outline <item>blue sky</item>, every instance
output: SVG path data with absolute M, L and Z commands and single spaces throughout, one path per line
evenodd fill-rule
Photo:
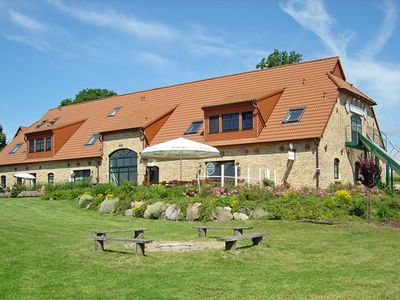
M 0 122 L 11 139 L 19 125 L 30 125 L 49 109 L 57 106 L 62 98 L 71 98 L 83 88 L 109 88 L 120 94 L 166 85 L 255 69 L 258 61 L 276 48 L 283 50 L 294 50 L 303 54 L 303 59 L 307 60 L 336 55 L 340 55 L 347 79 L 379 103 L 376 109 L 381 127 L 400 145 L 400 124 L 398 120 L 400 100 L 400 54 L 399 7 L 395 1 L 339 0 L 334 1 L 308 0 L 257 1 L 253 0 L 199 1 L 76 1 L 58 0 L 36 1 L 0 1 Z

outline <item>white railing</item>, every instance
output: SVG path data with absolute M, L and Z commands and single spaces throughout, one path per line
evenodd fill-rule
M 220 181 L 222 187 L 224 187 L 228 178 L 233 182 L 234 186 L 238 186 L 240 183 L 244 183 L 250 186 L 252 184 L 257 184 L 261 186 L 263 185 L 264 180 L 271 180 L 275 186 L 277 182 L 277 174 L 276 170 L 272 170 L 265 168 L 259 168 L 254 171 L 248 166 L 245 176 L 238 174 L 242 172 L 237 165 L 234 166 L 235 170 L 234 172 L 234 176 L 225 175 L 224 164 L 221 165 L 220 175 L 208 175 L 206 172 L 206 175 L 199 175 L 199 179 L 203 179 L 216 180 Z

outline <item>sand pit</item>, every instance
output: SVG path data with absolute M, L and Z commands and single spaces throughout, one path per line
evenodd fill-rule
M 146 245 L 146 252 L 171 252 L 194 251 L 199 250 L 216 249 L 224 249 L 224 243 L 219 242 L 215 241 L 206 242 L 190 241 L 152 241 L 154 242 Z M 128 247 L 135 247 L 131 243 Z

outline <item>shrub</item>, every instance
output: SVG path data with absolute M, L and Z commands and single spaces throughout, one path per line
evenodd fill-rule
M 11 198 L 16 198 L 21 192 L 26 190 L 27 188 L 23 185 L 14 185 L 11 190 Z
M 88 191 L 87 189 L 77 188 L 76 189 L 58 190 L 57 190 L 50 192 L 46 192 L 41 198 L 41 199 L 46 200 L 65 200 L 69 201 L 74 200 L 86 191 Z
M 144 205 L 138 204 L 137 204 L 132 208 L 133 210 L 133 215 L 136 217 L 143 217 L 144 215 L 144 213 L 147 207 L 147 205 L 143 204 Z
M 381 202 L 377 204 L 376 210 L 376 214 L 379 219 L 384 220 L 385 220 L 391 217 L 392 216 L 390 207 L 388 202 Z
M 266 178 L 264 179 L 263 180 L 263 186 L 266 187 L 273 187 L 274 185 L 274 181 L 270 179 Z
M 116 193 L 119 194 L 133 195 L 137 188 L 137 184 L 131 181 L 124 181 L 118 186 L 116 190 L 117 190 Z M 108 184 L 109 186 L 112 184 Z M 112 190 L 112 188 L 109 189 Z
M 118 213 L 123 214 L 128 208 L 129 210 L 132 200 L 132 199 L 129 195 L 125 194 L 124 195 L 120 195 L 119 200 L 116 204 L 115 206 L 114 213 Z
M 98 184 L 93 187 L 92 192 L 93 196 L 96 196 L 100 194 L 106 196 L 104 195 L 113 193 L 116 188 L 115 186 L 109 183 L 104 183 L 106 184 Z

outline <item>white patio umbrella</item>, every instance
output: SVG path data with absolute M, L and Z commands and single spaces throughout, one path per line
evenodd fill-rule
M 180 160 L 180 181 L 182 181 L 182 159 L 200 159 L 205 158 L 220 157 L 221 155 L 220 151 L 214 147 L 204 144 L 193 141 L 181 137 L 176 139 L 175 139 L 149 147 L 145 149 L 141 152 L 141 156 L 146 159 L 159 161 L 168 160 Z
M 14 177 L 24 179 L 30 180 L 34 180 L 35 178 L 36 177 L 32 175 L 27 173 L 17 173 L 19 174 L 15 174 Z
M 30 186 L 32 186 L 32 182 L 35 178 L 36 177 L 28 173 L 17 173 L 19 174 L 15 174 L 14 177 L 19 178 L 26 180 L 30 180 L 29 181 Z

